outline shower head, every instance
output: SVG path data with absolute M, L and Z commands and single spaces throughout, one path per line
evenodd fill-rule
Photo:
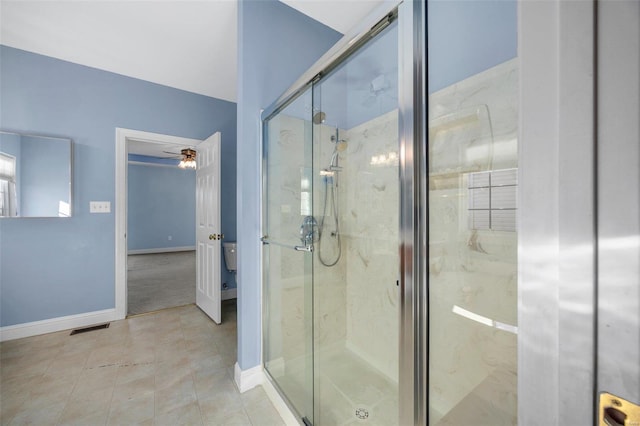
M 318 112 L 314 114 L 312 119 L 313 123 L 318 125 L 324 123 L 326 118 L 326 114 L 324 112 L 320 111 L 318 111 Z
M 344 151 L 347 147 L 348 144 L 346 139 L 339 139 L 334 135 L 331 136 L 331 140 L 335 145 L 335 150 L 340 152 Z

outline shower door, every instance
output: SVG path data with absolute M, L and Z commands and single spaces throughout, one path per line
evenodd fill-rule
M 318 239 L 314 245 L 313 291 L 314 333 L 314 417 L 318 425 L 345 425 L 360 422 L 377 425 L 398 425 L 400 298 L 399 276 L 400 270 L 400 189 L 398 109 L 398 21 L 392 21 L 366 44 L 314 84 L 313 93 L 313 214 L 318 223 Z
M 290 101 L 264 119 L 264 224 L 264 363 L 268 377 L 306 425 L 346 425 L 355 422 L 383 425 L 399 425 L 400 277 L 400 167 L 398 89 L 398 23 L 391 13 L 376 26 L 376 32 L 338 62 L 332 64 Z
M 263 165 L 264 169 L 263 195 L 264 265 L 264 345 L 263 352 L 265 369 L 295 411 L 309 422 L 313 422 L 312 293 L 312 280 L 313 264 L 312 253 L 313 235 L 316 230 L 312 218 L 312 190 L 311 123 L 309 115 L 311 108 L 311 89 L 301 95 L 266 121 L 264 125 Z

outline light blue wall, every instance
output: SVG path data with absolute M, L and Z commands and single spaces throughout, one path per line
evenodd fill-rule
M 156 238 L 147 231 L 148 237 L 139 236 L 140 239 L 132 234 L 134 231 L 131 224 L 133 219 L 138 224 L 145 228 L 149 228 L 150 224 L 145 223 L 137 218 L 132 218 L 132 195 L 131 190 L 136 192 L 135 197 L 139 194 L 140 185 L 132 189 L 131 178 L 131 173 L 129 176 L 129 202 L 128 219 L 129 223 L 128 236 L 128 240 L 129 250 L 149 248 L 182 247 L 195 245 L 195 171 L 187 169 L 188 170 L 173 168 L 182 171 L 189 175 L 189 171 L 194 176 L 193 181 L 178 184 L 177 182 L 182 175 L 178 174 L 178 179 L 166 183 L 168 187 L 176 186 L 166 196 L 170 198 L 185 198 L 185 203 L 176 201 L 171 209 L 176 211 L 176 219 L 171 220 L 172 226 L 167 222 L 162 226 L 153 225 L 154 230 L 159 231 L 163 238 Z M 128 154 L 129 161 L 133 161 L 154 164 L 160 164 L 172 166 L 177 166 L 181 160 L 162 158 L 133 154 Z M 229 288 L 237 288 L 235 275 L 227 270 L 224 260 L 224 251 L 221 254 L 221 283 L 224 289 L 225 284 Z M 221 225 L 224 230 L 230 228 L 228 223 L 233 222 L 233 233 L 225 234 L 226 240 L 231 241 L 235 238 L 235 216 L 231 218 L 222 216 L 221 221 Z M 187 240 L 191 242 L 183 244 L 186 240 L 184 236 L 190 233 L 189 228 L 193 237 Z M 189 197 L 188 192 L 184 192 L 185 188 L 191 188 L 194 197 Z M 228 209 L 223 206 L 222 209 L 223 214 L 229 214 Z M 174 233 L 167 233 L 169 229 L 163 226 L 170 226 Z M 167 235 L 173 235 L 172 241 L 168 241 Z M 177 234 L 183 235 L 180 240 L 175 238 Z M 134 238 L 138 241 L 132 245 L 132 238 Z M 230 188 L 225 188 L 225 192 L 230 192 Z M 132 166 L 130 163 L 129 169 L 130 174 Z M 233 192 L 233 200 L 235 200 L 235 192 Z M 229 235 L 233 235 L 233 239 L 229 239 Z M 193 201 L 192 207 L 188 200 Z M 190 220 L 191 225 L 185 225 Z M 235 162 L 232 167 L 235 171 Z M 235 203 L 232 208 L 235 212 Z M 153 176 L 147 176 L 150 180 Z M 151 243 L 155 239 L 157 243 Z M 150 199 L 149 203 L 155 202 Z M 181 193 L 179 197 L 175 194 Z M 154 219 L 154 223 L 159 222 Z M 149 172 L 151 175 L 155 172 Z M 160 187 L 157 191 L 161 191 Z
M 260 146 L 260 110 L 268 106 L 342 36 L 342 35 L 276 0 L 256 1 L 239 0 L 238 9 L 238 198 L 237 202 L 238 220 L 238 363 L 243 370 L 260 364 L 261 312 L 261 281 L 260 260 L 261 256 L 260 229 L 261 151 Z
M 199 139 L 204 139 L 216 131 L 222 132 L 222 231 L 231 239 L 235 237 L 235 190 L 236 104 L 94 69 L 0 45 L 0 91 L 2 98 L 0 121 L 3 130 L 67 137 L 74 141 L 74 216 L 69 219 L 13 219 L 0 221 L 0 324 L 4 326 L 106 309 L 114 308 L 115 276 L 115 225 L 113 212 L 115 208 L 115 128 L 119 127 Z M 112 201 L 112 214 L 89 214 L 89 201 Z
M 427 4 L 428 75 L 429 93 L 434 92 L 513 58 L 517 56 L 517 0 L 429 0 Z
M 70 185 L 70 168 L 71 146 L 70 141 L 37 137 L 21 136 L 21 168 L 19 185 L 21 193 L 20 205 L 21 209 L 20 216 L 31 217 L 55 217 L 59 215 L 60 209 L 60 201 L 69 203 Z
M 129 250 L 135 250 L 180 247 L 195 246 L 195 169 L 181 169 L 176 166 L 128 164 L 128 206 L 127 241 Z
M 156 164 L 162 164 L 174 166 L 178 166 L 181 161 L 179 159 L 169 158 L 162 158 L 143 155 L 135 154 L 128 154 L 128 160 L 131 161 Z

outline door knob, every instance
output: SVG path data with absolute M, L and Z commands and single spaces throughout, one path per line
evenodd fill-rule
M 599 420 L 598 424 L 601 426 L 628 426 L 638 424 L 640 424 L 640 406 L 617 396 L 605 392 L 601 392 L 600 397 Z
M 210 234 L 209 236 L 209 240 L 216 240 L 217 238 L 218 237 L 214 234 Z

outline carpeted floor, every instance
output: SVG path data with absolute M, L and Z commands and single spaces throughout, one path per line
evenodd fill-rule
M 172 307 L 195 303 L 196 277 L 196 260 L 195 251 L 182 252 L 128 255 L 128 315 L 132 315 L 149 312 Z

